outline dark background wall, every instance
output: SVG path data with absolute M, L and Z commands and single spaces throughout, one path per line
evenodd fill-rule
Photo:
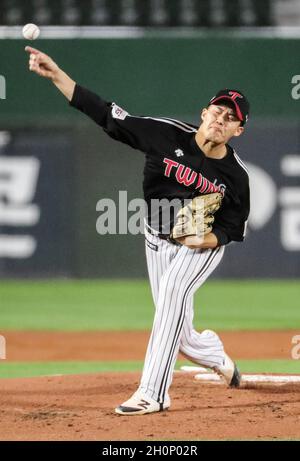
M 258 209 L 258 214 L 250 219 L 248 236 L 245 243 L 228 245 L 226 257 L 216 273 L 217 277 L 298 277 L 300 273 L 299 253 L 300 249 L 300 203 L 296 201 L 300 188 L 299 176 L 296 171 L 292 174 L 283 166 L 293 158 L 297 163 L 299 157 L 299 101 L 291 97 L 291 78 L 299 72 L 296 58 L 300 51 L 300 41 L 295 39 L 235 39 L 222 34 L 218 37 L 168 38 L 149 37 L 137 39 L 41 40 L 35 45 L 48 53 L 77 81 L 127 109 L 132 114 L 169 116 L 198 124 L 200 110 L 219 88 L 230 86 L 245 91 L 251 102 L 251 119 L 245 134 L 234 144 L 243 160 L 249 165 L 252 182 L 252 209 Z M 96 231 L 96 202 L 103 197 L 110 197 L 118 201 L 119 190 L 128 190 L 128 199 L 142 196 L 143 154 L 111 140 L 94 124 L 72 109 L 52 85 L 27 71 L 27 58 L 23 50 L 25 42 L 21 40 L 0 40 L 1 74 L 5 77 L 7 89 L 6 100 L 0 100 L 0 202 L 17 213 L 26 203 L 17 203 L 2 184 L 10 179 L 1 174 L 1 158 L 19 159 L 23 157 L 39 159 L 38 177 L 34 193 L 27 202 L 38 206 L 40 214 L 38 221 L 20 225 L 12 220 L 10 224 L 0 211 L 0 275 L 5 276 L 27 276 L 65 275 L 89 277 L 145 277 L 146 271 L 142 236 L 119 235 L 99 236 Z M 36 248 L 28 257 L 7 256 L 4 249 L 1 257 L 1 240 L 9 235 L 34 236 Z M 294 193 L 295 199 L 285 199 L 285 195 Z
M 52 56 L 77 81 L 98 92 L 107 98 L 127 107 L 132 113 L 143 114 L 179 115 L 194 118 L 201 108 L 220 87 L 237 87 L 245 90 L 252 104 L 252 116 L 299 116 L 299 103 L 290 97 L 292 76 L 300 73 L 296 57 L 299 56 L 300 43 L 299 39 L 238 39 L 222 35 L 218 38 L 203 37 L 185 38 L 163 38 L 157 37 L 122 39 L 97 39 L 41 40 L 34 44 Z M 22 40 L 0 40 L 1 74 L 5 76 L 7 81 L 7 99 L 1 102 L 1 120 L 7 122 L 8 120 L 24 122 L 34 120 L 62 118 L 69 121 L 80 120 L 78 115 L 69 111 L 64 99 L 57 95 L 57 90 L 48 83 L 27 71 L 27 57 L 23 49 L 29 43 Z

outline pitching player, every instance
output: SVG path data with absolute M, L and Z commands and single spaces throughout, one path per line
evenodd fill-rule
M 208 330 L 198 333 L 193 326 L 193 296 L 222 260 L 226 245 L 233 241 L 243 241 L 249 212 L 249 178 L 244 164 L 235 151 L 228 143 L 230 139 L 242 135 L 249 112 L 249 104 L 245 96 L 237 90 L 224 89 L 211 99 L 201 113 L 201 123 L 199 127 L 173 119 L 133 116 L 113 103 L 107 102 L 89 90 L 77 84 L 47 55 L 31 47 L 25 47 L 30 56 L 29 69 L 43 77 L 49 78 L 69 101 L 71 105 L 92 118 L 111 137 L 145 153 L 144 180 L 143 184 L 145 200 L 149 206 L 145 229 L 145 240 L 148 271 L 156 310 L 139 389 L 129 399 L 116 408 L 117 413 L 123 415 L 137 415 L 161 411 L 170 407 L 169 389 L 177 356 L 180 351 L 193 362 L 210 368 L 219 373 L 230 387 L 239 387 L 240 375 L 235 364 L 225 352 L 222 342 L 215 332 Z M 203 235 L 186 233 L 176 239 L 170 230 L 176 224 L 176 216 L 170 214 L 169 223 L 161 220 L 161 211 L 151 210 L 152 199 L 187 199 L 192 200 L 208 193 L 223 198 L 216 208 Z M 185 215 L 183 211 L 179 225 L 185 226 Z

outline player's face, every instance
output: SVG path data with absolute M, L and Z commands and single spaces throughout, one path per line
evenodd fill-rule
M 224 104 L 217 105 L 213 104 L 203 110 L 201 115 L 202 123 L 199 129 L 206 139 L 217 144 L 227 143 L 233 136 L 239 136 L 245 129 L 240 125 L 240 121 L 237 116 L 233 108 Z

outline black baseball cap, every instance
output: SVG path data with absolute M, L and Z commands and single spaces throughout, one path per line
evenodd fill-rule
M 248 120 L 249 115 L 250 105 L 245 95 L 238 90 L 230 89 L 226 88 L 221 90 L 210 100 L 208 105 L 215 104 L 224 100 L 230 100 L 233 104 L 235 108 L 236 114 L 238 118 L 242 123 L 243 126 Z

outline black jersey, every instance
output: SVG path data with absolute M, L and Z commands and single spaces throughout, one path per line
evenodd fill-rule
M 164 226 L 152 210 L 151 203 L 158 200 L 189 199 L 198 194 L 204 194 L 212 192 L 221 192 L 223 196 L 222 206 L 215 215 L 215 221 L 213 225 L 213 231 L 221 246 L 231 241 L 243 241 L 250 207 L 249 192 L 249 179 L 246 168 L 234 150 L 227 144 L 227 155 L 221 159 L 208 158 L 198 146 L 195 140 L 197 130 L 196 126 L 168 118 L 140 117 L 129 115 L 126 111 L 115 104 L 107 102 L 92 92 L 76 84 L 70 104 L 83 112 L 93 119 L 111 137 L 145 153 L 144 179 L 143 183 L 144 197 L 148 207 L 148 223 L 153 227 L 164 233 L 160 225 Z M 170 220 L 175 220 L 171 215 Z M 172 222 L 168 225 L 172 228 Z

